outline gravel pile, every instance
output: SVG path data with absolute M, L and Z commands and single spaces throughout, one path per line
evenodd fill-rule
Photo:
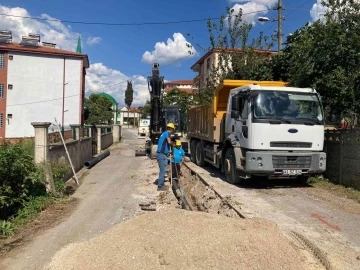
M 128 270 L 135 269 L 260 269 L 293 269 L 311 269 L 310 265 L 306 265 L 306 258 L 281 232 L 279 228 L 274 224 L 262 219 L 235 219 L 198 212 L 190 212 L 178 209 L 171 209 L 163 211 L 146 213 L 126 222 L 122 223 L 103 234 L 86 242 L 72 244 L 59 251 L 45 269 L 124 269 Z

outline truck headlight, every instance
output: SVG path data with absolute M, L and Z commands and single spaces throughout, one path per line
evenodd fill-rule
M 262 167 L 264 165 L 262 163 L 258 163 L 258 167 Z
M 262 161 L 262 158 L 260 157 L 257 158 L 258 161 Z
M 323 164 L 321 163 L 319 163 L 320 168 Z
M 251 161 L 255 161 L 256 160 L 254 156 L 253 158 L 252 156 Z

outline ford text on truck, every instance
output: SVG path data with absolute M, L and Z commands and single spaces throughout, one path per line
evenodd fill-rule
M 326 155 L 323 151 L 324 137 L 324 121 L 323 110 L 320 97 L 315 90 L 308 88 L 300 88 L 286 87 L 284 82 L 264 81 L 224 80 L 217 88 L 214 94 L 212 106 L 195 106 L 188 111 L 189 131 L 188 136 L 190 145 L 191 159 L 199 166 L 209 163 L 224 171 L 228 183 L 239 183 L 243 180 L 255 176 L 265 176 L 269 178 L 291 178 L 306 182 L 311 175 L 323 173 L 326 167 Z

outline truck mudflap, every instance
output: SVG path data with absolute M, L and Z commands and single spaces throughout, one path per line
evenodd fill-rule
M 258 151 L 260 152 L 247 152 L 246 154 L 245 173 L 278 176 L 293 176 L 314 174 L 323 173 L 326 168 L 326 153 L 322 152 L 264 152 Z

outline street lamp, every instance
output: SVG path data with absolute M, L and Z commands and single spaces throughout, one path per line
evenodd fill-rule
M 260 17 L 257 19 L 261 22 L 267 22 L 271 20 L 267 17 Z
M 286 9 L 282 6 L 282 1 L 284 0 L 278 0 L 278 2 L 277 6 L 272 9 L 279 11 L 278 12 L 278 16 L 272 20 L 273 22 L 277 21 L 278 23 L 278 29 L 277 33 L 278 39 L 278 52 L 280 53 L 282 49 L 282 33 L 283 35 L 282 27 L 282 23 L 285 19 L 282 12 Z M 268 22 L 271 20 L 267 17 L 260 17 L 257 19 L 261 22 Z

